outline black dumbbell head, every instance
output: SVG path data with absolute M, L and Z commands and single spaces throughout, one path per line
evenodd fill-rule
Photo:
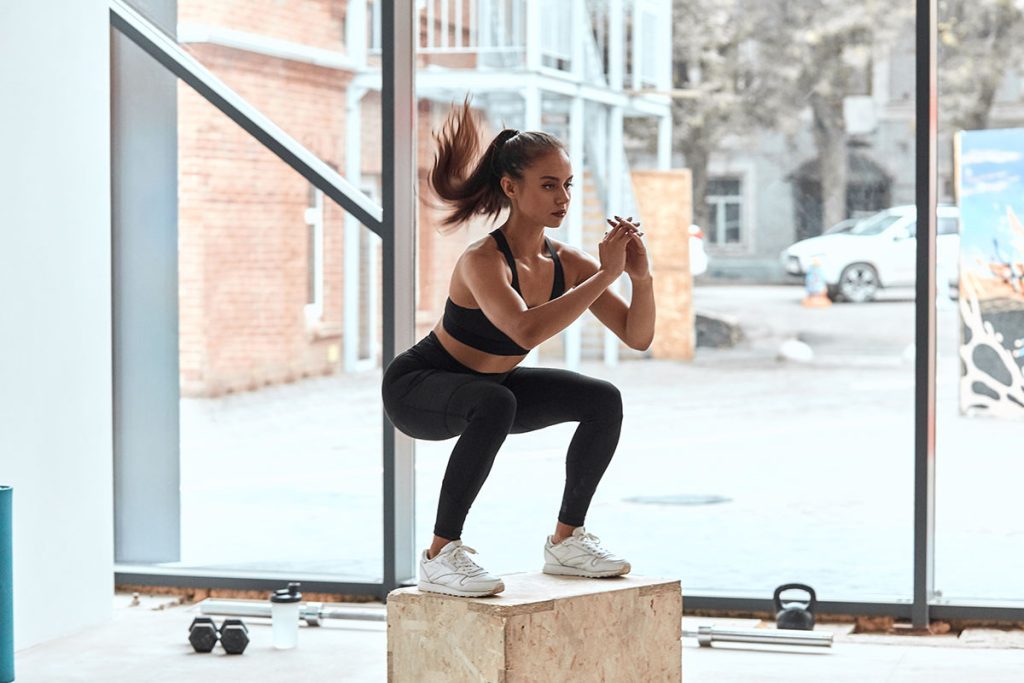
M 227 654 L 242 654 L 249 643 L 248 631 L 246 626 L 242 620 L 238 619 L 225 619 L 222 623 L 220 630 L 221 644 Z
M 189 642 L 197 653 L 207 653 L 213 651 L 218 639 L 218 632 L 213 619 L 206 617 L 197 617 L 193 621 L 189 629 Z

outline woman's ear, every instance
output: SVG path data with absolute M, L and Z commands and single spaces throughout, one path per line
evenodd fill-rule
M 500 183 L 502 189 L 505 195 L 510 199 L 515 198 L 517 188 L 514 180 L 508 176 L 502 176 Z

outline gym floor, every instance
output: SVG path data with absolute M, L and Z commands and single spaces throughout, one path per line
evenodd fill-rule
M 194 605 L 180 605 L 175 597 L 142 597 L 138 606 L 131 606 L 131 595 L 116 595 L 112 622 L 16 653 L 17 683 L 95 682 L 120 683 L 203 682 L 314 682 L 379 683 L 386 680 L 386 624 L 382 622 L 336 621 L 317 628 L 301 627 L 298 648 L 287 651 L 272 650 L 270 620 L 246 619 L 252 641 L 242 656 L 227 656 L 218 648 L 211 654 L 195 654 L 187 641 L 187 628 L 198 611 Z M 772 682 L 776 681 L 921 683 L 1020 682 L 1024 668 L 1024 629 L 1010 632 L 973 629 L 957 635 L 919 636 L 849 635 L 850 625 L 823 625 L 837 634 L 833 648 L 814 650 L 765 646 L 718 645 L 701 649 L 695 640 L 683 639 L 683 670 L 686 683 Z M 757 620 L 717 620 L 685 617 L 684 630 L 706 624 L 751 628 Z

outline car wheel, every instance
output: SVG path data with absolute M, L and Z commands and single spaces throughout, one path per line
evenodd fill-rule
M 863 303 L 873 300 L 877 293 L 879 286 L 878 274 L 874 267 L 865 263 L 858 263 L 847 266 L 842 272 L 838 285 L 839 293 L 844 299 L 853 303 Z

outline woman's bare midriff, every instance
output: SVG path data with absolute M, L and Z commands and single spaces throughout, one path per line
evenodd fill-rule
M 440 320 L 433 330 L 442 345 L 448 352 L 453 357 L 462 364 L 478 372 L 489 373 L 498 373 L 507 372 L 515 368 L 526 356 L 522 355 L 512 356 L 501 356 L 484 352 L 469 346 L 455 339 L 444 329 Z

